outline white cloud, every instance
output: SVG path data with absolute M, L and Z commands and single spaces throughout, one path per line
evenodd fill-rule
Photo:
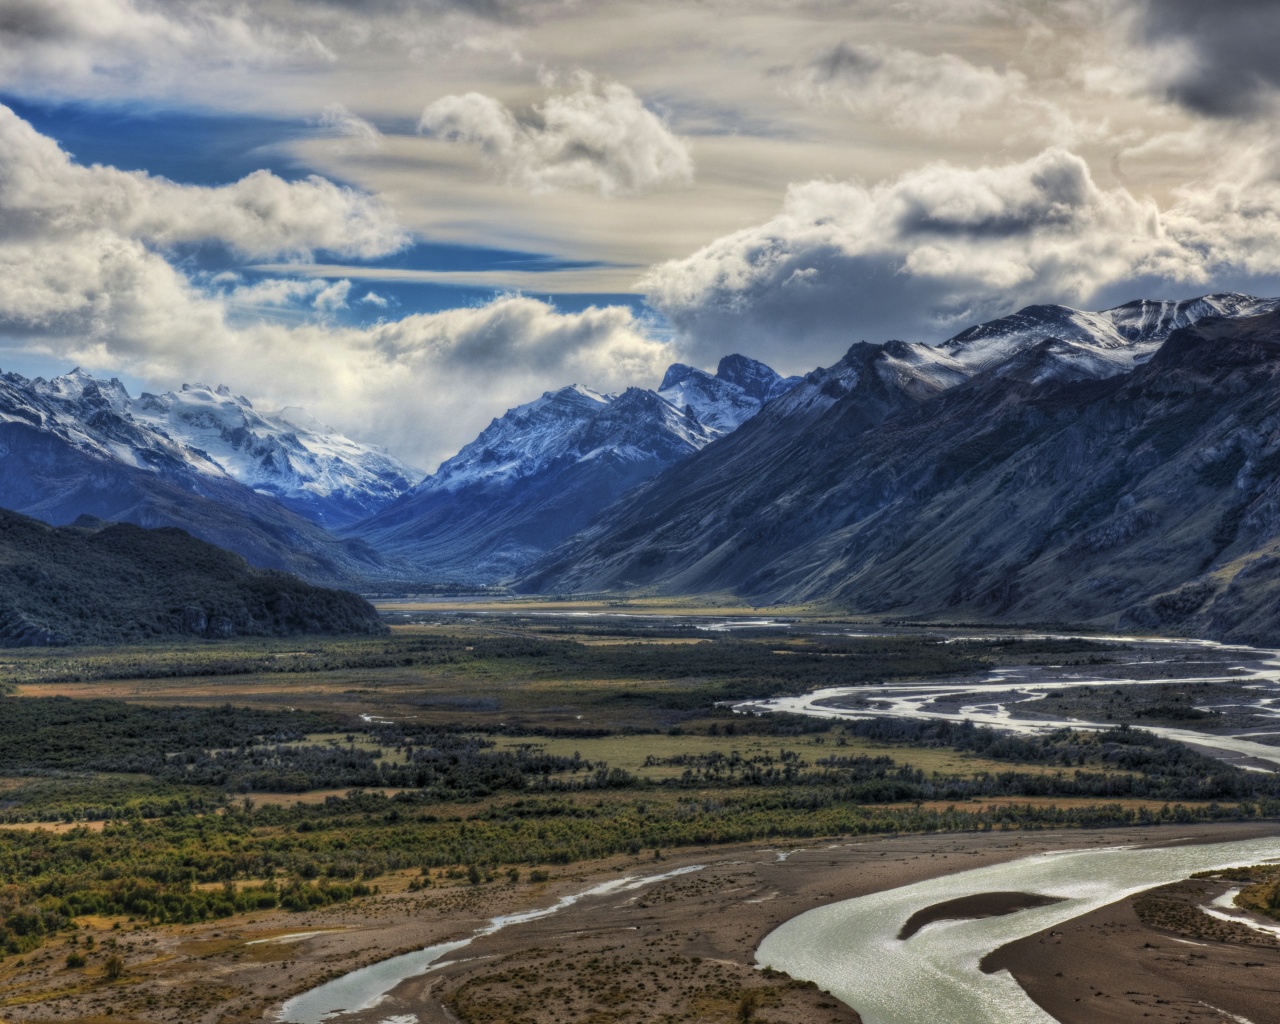
M 82 167 L 5 108 L 0 108 L 0 334 L 11 347 L 94 368 L 131 373 L 162 389 L 190 380 L 216 380 L 273 405 L 301 405 L 352 434 L 378 440 L 426 466 L 454 452 L 504 408 L 574 380 L 611 390 L 658 377 L 670 354 L 624 307 L 594 308 L 566 315 L 536 300 L 511 295 L 478 307 L 415 315 L 365 328 L 338 325 L 331 315 L 349 305 L 351 281 L 266 279 L 247 284 L 231 272 L 192 279 L 171 259 L 165 245 L 216 240 L 250 255 L 301 253 L 319 247 L 361 255 L 379 254 L 399 245 L 404 237 L 384 211 L 366 197 L 317 178 L 289 184 L 262 171 L 221 189 L 188 186 L 104 167 Z
M 694 165 L 687 145 L 627 87 L 615 82 L 598 83 L 588 74 L 578 74 L 574 91 L 550 95 L 541 105 L 519 115 L 494 98 L 477 92 L 442 97 L 429 105 L 422 114 L 418 129 L 440 138 L 478 145 L 485 161 L 510 183 L 537 191 L 561 189 L 593 189 L 607 195 L 648 190 L 666 185 L 691 183 Z
M 1099 188 L 1083 158 L 1053 147 L 1030 160 L 974 170 L 936 164 L 871 187 L 854 183 L 812 182 L 790 188 L 781 212 L 764 224 L 723 237 L 690 256 L 655 267 L 641 283 L 654 306 L 665 312 L 694 348 L 707 354 L 727 336 L 750 339 L 761 353 L 785 363 L 817 341 L 835 345 L 906 328 L 925 341 L 957 327 L 1037 301 L 1085 302 L 1103 288 L 1132 279 L 1203 284 L 1213 270 L 1274 272 L 1278 265 L 1280 185 L 1246 178 L 1182 192 L 1178 203 L 1164 213 L 1126 190 Z
M 279 73 L 328 73 L 355 54 L 369 54 L 385 66 L 388 58 L 416 61 L 430 54 L 447 54 L 451 49 L 472 47 L 481 34 L 492 51 L 513 48 L 503 3 L 468 3 L 462 0 L 378 0 L 356 4 L 307 0 L 258 0 L 250 5 L 237 0 L 6 0 L 0 7 L 0 81 L 53 96 L 163 96 L 168 102 L 179 96 L 201 103 L 210 100 L 209 88 L 216 84 L 221 102 L 232 96 L 248 101 L 267 78 Z
M 408 239 L 387 211 L 369 197 L 315 176 L 289 183 L 266 171 L 256 171 L 234 183 L 214 188 L 181 185 L 140 172 L 125 172 L 110 167 L 77 165 L 53 140 L 41 135 L 8 108 L 0 105 L 0 226 L 7 241 L 46 239 L 104 232 L 156 246 L 202 241 L 219 241 L 248 256 L 304 255 L 320 248 L 363 258 L 387 253 L 404 245 Z
M 859 117 L 888 121 L 900 127 L 939 135 L 956 131 L 967 116 L 999 113 L 1008 118 L 1011 104 L 1028 104 L 1027 77 L 1014 69 L 1002 72 L 988 66 L 979 66 L 951 53 L 929 55 L 880 43 L 853 45 L 842 42 L 803 68 L 791 73 L 790 89 L 799 97 L 810 102 L 839 103 Z

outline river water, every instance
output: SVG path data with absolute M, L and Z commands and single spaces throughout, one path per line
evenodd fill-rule
M 290 999 L 275 1016 L 280 1024 L 317 1024 L 376 1007 L 384 995 L 403 981 L 428 972 L 448 955 L 469 945 L 474 939 L 489 935 L 507 927 L 547 917 L 588 898 L 630 891 L 678 876 L 702 870 L 704 865 L 692 865 L 649 876 L 627 876 L 605 882 L 580 892 L 564 896 L 551 906 L 493 918 L 469 937 L 441 943 L 382 961 L 349 973 Z
M 817 908 L 788 921 L 765 937 L 757 952 L 757 962 L 819 985 L 856 1010 L 867 1024 L 1055 1024 L 1054 1019 L 1036 1006 L 1007 971 L 987 975 L 978 968 L 983 957 L 997 948 L 1152 887 L 1183 879 L 1195 872 L 1280 860 L 1280 837 L 1219 844 L 1058 852 L 950 875 Z M 905 941 L 896 936 L 913 913 L 946 901 L 987 892 L 1027 892 L 1062 898 L 1064 902 L 981 920 L 942 921 L 927 925 Z
M 1205 641 L 1115 637 L 1088 638 L 1167 646 L 1171 655 L 1201 650 L 1223 659 L 1212 674 L 1192 674 L 1171 678 L 1125 678 L 1123 666 L 1105 677 L 1074 669 L 1051 674 L 1042 669 L 1006 668 L 992 670 L 982 679 L 827 688 L 806 695 L 745 702 L 735 705 L 737 711 L 756 714 L 782 712 L 833 719 L 906 718 L 964 722 L 1025 734 L 1040 734 L 1063 728 L 1106 730 L 1116 724 L 1053 716 L 1045 698 L 1055 691 L 1081 687 L 1167 686 L 1173 683 L 1220 683 L 1247 690 L 1255 696 L 1233 700 L 1232 706 L 1276 723 L 1269 736 L 1280 736 L 1280 652 Z M 1266 733 L 1228 734 L 1140 723 L 1140 729 L 1185 743 L 1238 766 L 1259 771 L 1280 771 L 1280 746 L 1257 741 Z M 1149 669 L 1150 660 L 1133 663 Z M 1207 704 L 1201 710 L 1224 706 Z

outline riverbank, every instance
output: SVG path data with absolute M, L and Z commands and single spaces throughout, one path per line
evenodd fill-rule
M 1035 1002 L 1062 1024 L 1147 1024 L 1160 1020 L 1213 1024 L 1229 1020 L 1251 1024 L 1278 1024 L 1277 979 L 1280 975 L 1280 950 L 1275 941 L 1239 926 L 1225 925 L 1198 911 L 1229 888 L 1229 883 L 1196 880 L 1162 888 L 1163 901 L 1184 907 L 1203 921 L 1203 926 L 1181 914 L 1154 923 L 1134 907 L 1150 895 L 1135 896 L 1001 948 L 983 961 L 984 971 L 1008 970 Z M 1178 927 L 1178 917 L 1190 922 L 1192 927 Z
M 464 881 L 408 892 L 408 879 L 385 879 L 382 895 L 303 914 L 271 912 L 214 924 L 113 930 L 114 921 L 89 921 L 80 936 L 96 939 L 85 982 L 68 985 L 62 949 L 39 953 L 0 977 L 0 1021 L 75 1021 L 84 1024 L 229 1024 L 273 1018 L 288 997 L 371 963 L 439 942 L 468 938 L 495 916 L 546 907 L 611 879 L 661 874 L 702 864 L 702 869 L 629 891 L 587 898 L 556 914 L 475 939 L 427 974 L 390 986 L 390 995 L 371 1011 L 335 1017 L 335 1024 L 441 1020 L 446 1004 L 468 1022 L 520 1019 L 539 1022 L 591 1019 L 602 1024 L 677 1019 L 690 1012 L 698 1019 L 732 1021 L 749 1004 L 770 1022 L 857 1022 L 854 1011 L 814 988 L 756 970 L 754 954 L 761 939 L 780 924 L 814 907 L 976 867 L 993 865 L 1047 851 L 1183 842 L 1215 842 L 1277 834 L 1280 824 L 1267 823 L 1120 829 L 970 833 L 829 840 L 779 848 L 758 844 L 628 857 L 554 869 L 546 882 L 500 880 L 475 886 Z M 97 976 L 92 963 L 110 941 L 126 963 L 124 977 L 111 983 Z

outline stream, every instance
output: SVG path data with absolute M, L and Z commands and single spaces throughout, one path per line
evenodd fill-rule
M 1131 640 L 1145 645 L 1166 644 L 1174 651 L 1210 650 L 1216 654 L 1238 655 L 1240 661 L 1223 661 L 1215 674 L 1149 679 L 1116 675 L 1101 676 L 1060 669 L 1052 675 L 1022 667 L 993 669 L 981 681 L 939 681 L 825 688 L 805 695 L 744 702 L 732 706 L 740 713 L 759 714 L 779 712 L 833 719 L 903 718 L 967 722 L 1022 734 L 1040 734 L 1062 729 L 1107 730 L 1116 724 L 1054 716 L 1045 699 L 1055 691 L 1083 687 L 1167 686 L 1173 683 L 1219 683 L 1248 689 L 1257 696 L 1233 705 L 1275 722 L 1275 731 L 1230 734 L 1142 723 L 1137 727 L 1168 739 L 1180 741 L 1236 766 L 1257 771 L 1280 771 L 1280 746 L 1257 741 L 1253 736 L 1280 736 L 1280 652 L 1198 640 L 1155 640 L 1148 638 L 1090 637 L 1095 640 Z
M 757 950 L 758 963 L 815 983 L 856 1010 L 866 1024 L 1053 1024 L 1055 1020 L 1036 1005 L 1007 971 L 984 975 L 979 966 L 983 957 L 1000 947 L 1155 886 L 1185 879 L 1195 872 L 1280 860 L 1280 837 L 1218 844 L 1057 852 L 945 876 L 820 907 L 793 918 L 767 935 Z M 1062 902 L 983 919 L 936 921 L 903 941 L 896 937 L 911 915 L 940 903 L 983 893 L 1011 891 L 1058 897 Z
M 583 891 L 565 896 L 549 907 L 494 917 L 468 937 L 436 944 L 353 971 L 288 1000 L 277 1014 L 275 1019 L 282 1024 L 321 1024 L 341 1016 L 374 1008 L 389 991 L 405 980 L 427 973 L 449 954 L 467 946 L 477 938 L 490 935 L 507 927 L 548 917 L 587 898 L 625 892 L 704 869 L 702 865 L 693 865 L 650 876 L 626 876 L 604 882 Z

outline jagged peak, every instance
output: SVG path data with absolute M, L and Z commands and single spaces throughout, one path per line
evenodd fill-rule
M 670 365 L 666 371 L 658 388 L 660 392 L 672 389 L 695 375 L 712 376 L 705 371 L 691 365 L 677 362 Z

